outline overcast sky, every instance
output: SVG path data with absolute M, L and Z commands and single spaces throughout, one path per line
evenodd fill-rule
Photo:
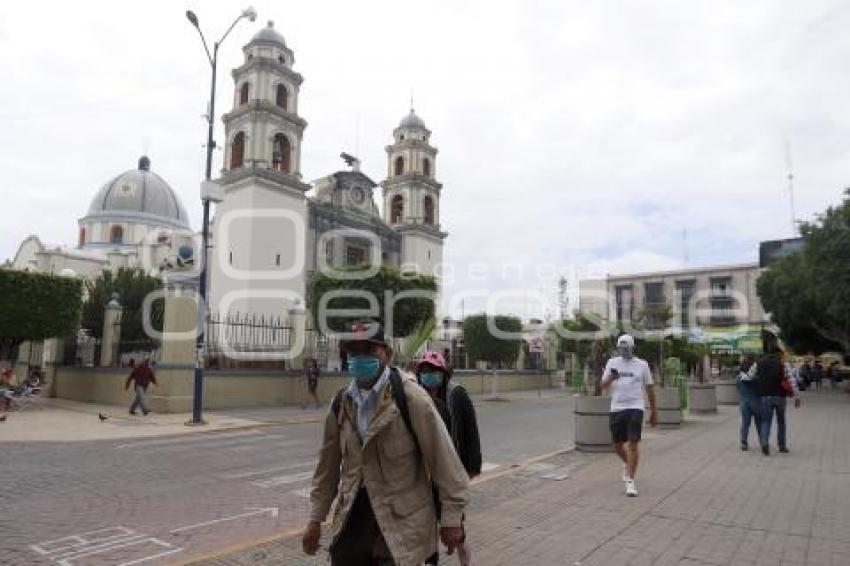
M 835 1 L 594 1 L 291 2 L 259 0 L 257 22 L 239 24 L 222 48 L 217 114 L 230 108 L 233 84 L 228 71 L 242 60 L 241 47 L 270 18 L 296 54 L 295 69 L 305 77 L 299 102 L 301 115 L 307 120 L 302 159 L 303 178 L 312 180 L 341 168 L 340 150 L 360 153 L 365 172 L 380 182 L 386 171 L 384 147 L 407 110 L 412 89 L 417 113 L 426 121 L 438 149 L 437 175 L 444 185 L 440 220 L 448 233 L 445 260 L 456 276 L 446 286 L 447 301 L 463 290 L 532 289 L 553 296 L 557 274 L 576 277 L 756 260 L 758 241 L 792 235 L 785 147 L 792 156 L 797 217 L 804 220 L 840 199 L 842 188 L 850 184 L 850 3 Z M 187 205 L 195 228 L 201 227 L 197 185 L 203 173 L 208 68 L 196 33 L 183 16 L 187 7 L 195 10 L 209 39 L 219 35 L 245 5 L 239 2 L 161 0 L 144 2 L 3 2 L 0 6 L 0 171 L 3 219 L 0 225 L 0 260 L 13 257 L 23 237 L 38 233 L 46 243 L 75 244 L 77 224 L 98 188 L 146 154 Z M 473 280 L 465 272 L 476 261 L 486 262 L 494 270 L 486 280 Z M 501 309 L 529 315 L 539 311 L 524 301 Z M 505 261 L 523 267 L 522 277 L 501 275 Z M 464 302 L 466 312 L 481 309 L 481 299 Z M 558 267 L 539 278 L 534 271 L 542 264 Z

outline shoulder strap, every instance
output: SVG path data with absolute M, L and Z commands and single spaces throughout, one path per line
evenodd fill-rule
M 334 397 L 331 405 L 331 409 L 339 424 L 341 404 L 343 395 L 346 389 L 347 388 L 343 387 L 336 393 Z
M 404 385 L 401 377 L 396 368 L 391 368 L 389 378 L 392 396 L 395 403 L 399 411 L 403 421 L 408 431 L 412 437 L 418 451 L 419 447 L 418 439 L 413 429 L 406 394 L 404 390 Z
M 450 383 L 447 388 L 446 401 L 450 415 L 452 419 L 452 422 L 454 422 L 454 395 L 458 385 Z
M 446 398 L 449 413 L 451 422 L 451 427 L 450 434 L 455 445 L 457 446 L 458 442 L 458 427 L 455 409 L 455 394 L 458 389 L 463 387 L 450 383 L 448 387 Z

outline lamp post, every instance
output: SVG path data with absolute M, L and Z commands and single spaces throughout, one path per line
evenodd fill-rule
M 203 354 L 205 346 L 206 300 L 207 295 L 209 220 L 210 203 L 213 199 L 202 189 L 203 210 L 201 268 L 199 280 L 199 288 L 200 298 L 198 306 L 197 336 L 196 341 L 196 357 L 194 373 L 192 419 L 187 424 L 197 425 L 204 424 L 202 417 L 203 391 Z M 257 14 L 253 7 L 247 7 L 233 22 L 219 40 L 215 42 L 211 53 L 200 27 L 196 14 L 189 9 L 186 13 L 187 19 L 198 31 L 211 67 L 211 84 L 207 115 L 208 129 L 205 181 L 210 182 L 212 171 L 212 160 L 215 143 L 213 137 L 214 132 L 217 59 L 218 50 L 223 41 L 238 22 L 244 18 L 255 21 Z

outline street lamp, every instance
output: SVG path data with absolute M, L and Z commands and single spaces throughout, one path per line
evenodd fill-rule
M 196 344 L 196 357 L 194 374 L 192 419 L 187 424 L 197 425 L 204 424 L 202 417 L 203 387 L 203 355 L 205 344 L 207 282 L 208 274 L 208 260 L 209 218 L 210 202 L 214 200 L 207 190 L 202 190 L 203 213 L 201 267 L 199 282 L 199 290 L 200 294 Z M 189 21 L 198 31 L 212 70 L 210 96 L 207 115 L 208 129 L 205 181 L 204 186 L 209 187 L 212 170 L 212 160 L 215 143 L 213 138 L 215 117 L 215 104 L 217 59 L 218 49 L 224 40 L 237 23 L 244 18 L 252 22 L 256 20 L 257 14 L 253 7 L 248 7 L 237 17 L 218 41 L 214 43 L 211 54 L 195 13 L 190 10 L 186 10 L 186 16 Z

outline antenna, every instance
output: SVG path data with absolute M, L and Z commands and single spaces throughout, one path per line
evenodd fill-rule
M 789 199 L 792 235 L 796 234 L 796 217 L 793 180 L 794 180 L 790 141 L 786 139 L 785 148 L 785 152 L 787 171 L 787 188 Z
M 410 93 L 410 109 L 412 113 L 414 110 L 414 93 L 413 88 L 411 88 Z
M 689 260 L 689 254 L 687 240 L 687 229 L 683 227 L 682 232 L 683 256 L 684 264 L 688 266 Z

